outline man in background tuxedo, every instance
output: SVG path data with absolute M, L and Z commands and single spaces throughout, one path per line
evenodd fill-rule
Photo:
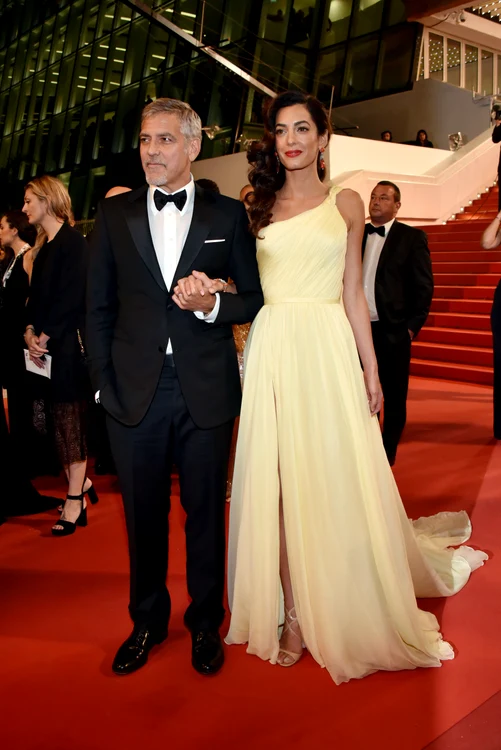
M 430 255 L 425 233 L 417 228 L 398 222 L 396 217 L 401 204 L 400 189 L 390 181 L 380 181 L 371 193 L 369 208 L 371 223 L 366 225 L 363 243 L 363 285 L 369 308 L 373 337 L 384 401 L 383 442 L 390 465 L 394 465 L 398 444 L 406 423 L 406 409 L 412 341 L 426 321 L 432 300 L 434 286 Z
M 170 596 L 166 586 L 171 462 L 178 466 L 182 505 L 186 512 L 187 585 L 191 601 L 184 618 L 192 637 L 192 664 L 201 674 L 213 674 L 221 668 L 224 657 L 219 631 L 224 615 L 223 600 L 225 560 L 224 508 L 228 460 L 234 419 L 239 413 L 241 394 L 240 379 L 231 326 L 252 320 L 263 303 L 256 259 L 255 243 L 249 232 L 245 210 L 239 202 L 195 186 L 190 170 L 191 162 L 200 154 L 201 120 L 189 105 L 173 99 L 157 99 L 143 109 L 139 149 L 148 185 L 101 202 L 92 238 L 88 291 L 87 343 L 91 376 L 98 397 L 108 413 L 108 430 L 124 501 L 131 567 L 130 613 L 135 626 L 131 635 L 118 650 L 112 667 L 116 674 L 129 674 L 145 664 L 152 646 L 166 639 L 171 607 Z M 195 270 L 204 271 L 210 278 L 231 276 L 238 286 L 239 294 L 195 295 L 175 305 L 172 294 L 178 279 Z

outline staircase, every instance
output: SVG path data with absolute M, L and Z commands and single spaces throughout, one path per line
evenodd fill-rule
M 421 376 L 488 385 L 493 383 L 492 352 L 492 337 L 490 327 L 490 314 L 494 292 L 501 275 L 501 248 L 488 251 L 482 249 L 480 243 L 483 232 L 498 213 L 498 187 L 487 192 L 446 224 L 422 227 L 428 236 L 435 282 L 435 290 L 430 313 L 426 323 L 412 347 L 411 374 Z

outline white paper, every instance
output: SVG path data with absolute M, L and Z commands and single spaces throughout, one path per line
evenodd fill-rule
M 25 366 L 27 371 L 51 379 L 51 367 L 52 359 L 51 355 L 45 354 L 43 360 L 40 360 L 44 367 L 40 367 L 36 364 L 30 359 L 29 351 L 24 348 Z

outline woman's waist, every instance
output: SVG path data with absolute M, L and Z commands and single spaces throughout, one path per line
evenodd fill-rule
M 325 297 L 281 297 L 267 296 L 265 293 L 264 302 L 264 306 L 273 305 L 339 305 L 341 301 L 341 297 L 333 297 L 329 298 Z

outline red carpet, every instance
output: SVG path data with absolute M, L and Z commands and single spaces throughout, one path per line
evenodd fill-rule
M 337 748 L 341 750 L 432 750 L 500 750 L 499 695 L 501 688 L 501 597 L 500 515 L 501 449 L 491 438 L 491 391 L 486 387 L 413 379 L 409 400 L 409 423 L 394 471 L 410 516 L 464 508 L 473 516 L 473 543 L 494 555 L 456 598 L 422 602 L 439 616 L 444 636 L 454 644 L 458 658 L 439 669 L 379 674 L 337 688 L 308 655 L 290 670 L 272 666 L 246 654 L 243 647 L 228 648 L 224 672 L 210 680 L 196 674 L 190 666 L 190 640 L 181 622 L 186 600 L 184 577 L 183 515 L 176 497 L 173 505 L 170 583 L 173 599 L 173 616 L 169 639 L 155 651 L 147 667 L 126 679 L 113 676 L 110 667 L 115 650 L 130 629 L 127 613 L 127 556 L 119 496 L 109 477 L 95 480 L 102 502 L 89 510 L 90 526 L 63 540 L 49 536 L 54 514 L 13 519 L 0 528 L 0 672 L 1 698 L 0 747 L 5 750 L 149 750 L 155 748 L 202 750 Z M 43 487 L 62 493 L 62 484 L 47 480 Z M 454 741 L 460 733 L 463 744 L 445 744 Z
M 453 220 L 444 225 L 435 225 L 422 228 L 427 232 L 432 260 L 435 283 L 435 292 L 429 317 L 417 341 L 413 344 L 411 370 L 412 374 L 451 380 L 491 385 L 493 377 L 492 362 L 492 337 L 490 331 L 490 313 L 495 288 L 501 276 L 501 249 L 486 251 L 481 248 L 480 241 L 484 230 L 497 214 L 498 192 L 497 186 L 477 199 Z

